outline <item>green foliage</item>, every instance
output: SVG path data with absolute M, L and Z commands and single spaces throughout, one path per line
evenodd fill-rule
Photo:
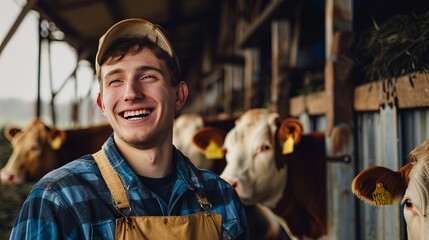
M 379 25 L 374 21 L 373 27 L 363 34 L 356 46 L 355 58 L 357 69 L 362 70 L 367 81 L 387 80 L 391 81 L 405 75 L 412 75 L 416 73 L 429 73 L 429 12 L 421 15 L 396 15 Z

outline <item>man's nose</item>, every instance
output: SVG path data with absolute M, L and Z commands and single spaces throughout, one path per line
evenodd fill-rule
M 124 97 L 125 101 L 134 101 L 134 100 L 143 98 L 143 94 L 140 88 L 139 82 L 134 80 L 128 80 L 125 86 L 124 93 Z

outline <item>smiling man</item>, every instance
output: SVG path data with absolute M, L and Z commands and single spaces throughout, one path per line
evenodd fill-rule
M 113 135 L 108 138 L 100 151 L 91 155 L 87 155 L 47 174 L 36 184 L 26 200 L 18 216 L 10 239 L 247 239 L 247 225 L 243 208 L 238 196 L 230 185 L 213 173 L 195 168 L 188 158 L 175 148 L 172 143 L 172 133 L 175 114 L 184 106 L 188 93 L 187 85 L 181 78 L 178 60 L 170 44 L 158 26 L 142 19 L 128 19 L 115 24 L 101 37 L 95 63 L 100 89 L 97 99 L 98 105 L 114 130 Z

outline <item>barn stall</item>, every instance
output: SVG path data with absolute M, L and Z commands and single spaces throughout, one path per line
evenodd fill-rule
M 328 239 L 407 239 L 400 203 L 385 207 L 369 206 L 358 200 L 351 192 L 350 184 L 356 174 L 370 165 L 381 165 L 396 169 L 405 164 L 407 153 L 429 136 L 429 130 L 426 126 L 429 120 L 428 76 L 425 55 L 413 50 L 427 49 L 416 44 L 414 49 L 404 49 L 393 45 L 394 52 L 383 52 L 380 46 L 369 46 L 370 33 L 375 32 L 388 38 L 382 47 L 395 43 L 395 39 L 408 39 L 393 30 L 414 29 L 415 24 L 424 24 L 423 20 L 429 8 L 429 3 L 416 0 L 412 1 L 326 0 L 288 0 L 184 1 L 165 0 L 153 2 L 145 1 L 86 1 L 76 0 L 46 1 L 28 0 L 16 22 L 0 47 L 0 54 L 29 10 L 40 13 L 40 42 L 65 41 L 75 48 L 80 60 L 93 61 L 99 36 L 114 22 L 127 17 L 143 17 L 164 27 L 180 59 L 183 72 L 190 88 L 190 98 L 184 112 L 199 112 L 210 122 L 235 118 L 249 108 L 264 107 L 280 113 L 281 117 L 295 117 L 300 119 L 308 132 L 319 130 L 328 132 L 337 124 L 344 123 L 352 128 L 354 144 L 347 151 L 353 157 L 351 162 L 329 162 L 327 170 L 328 228 Z M 82 100 L 76 99 L 71 120 L 78 126 Z M 420 39 L 423 46 L 429 35 L 423 31 L 418 38 L 415 34 L 412 39 Z M 51 115 L 54 125 L 56 114 L 53 93 Z M 36 103 L 36 115 L 40 114 L 40 99 Z M 56 36 L 57 31 L 64 33 L 63 39 Z M 395 55 L 395 53 L 412 57 L 408 58 Z M 394 59 L 402 60 L 396 66 Z M 379 44 L 384 39 L 375 39 Z M 381 59 L 376 56 L 390 57 Z

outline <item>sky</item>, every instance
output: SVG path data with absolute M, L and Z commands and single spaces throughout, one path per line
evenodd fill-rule
M 4 50 L 0 55 L 0 95 L 0 99 L 11 98 L 19 99 L 27 101 L 36 102 L 37 96 L 38 60 L 38 13 L 31 11 L 27 15 Z M 64 42 L 55 42 L 51 45 L 52 73 L 52 88 L 55 93 L 66 80 L 76 66 L 76 61 L 77 57 L 74 49 Z M 19 15 L 26 1 L 24 0 L 0 0 L 0 41 L 2 42 Z M 78 97 L 85 96 L 92 87 L 92 95 L 95 96 L 97 87 L 94 83 L 93 70 L 89 67 L 87 62 L 80 62 L 77 73 Z M 51 101 L 51 86 L 50 86 L 47 48 L 45 46 L 42 55 L 41 88 L 42 100 Z M 71 102 L 75 99 L 74 82 L 68 80 L 65 86 L 55 99 L 56 103 L 65 102 Z

